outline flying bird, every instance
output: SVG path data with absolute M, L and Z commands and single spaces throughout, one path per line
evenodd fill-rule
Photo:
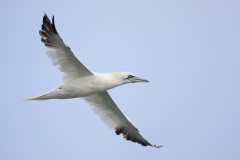
M 45 14 L 43 18 L 43 23 L 39 32 L 42 41 L 47 48 L 46 52 L 48 56 L 51 60 L 54 65 L 58 66 L 59 70 L 63 73 L 62 83 L 57 87 L 53 89 L 49 92 L 36 97 L 30 98 L 26 100 L 38 100 L 59 99 L 82 98 L 89 103 L 93 110 L 107 126 L 115 130 L 115 133 L 118 135 L 123 134 L 123 137 L 127 140 L 131 140 L 132 142 L 136 142 L 144 146 L 150 146 L 158 148 L 162 146 L 153 145 L 143 138 L 139 131 L 133 124 L 122 112 L 110 96 L 107 90 L 111 89 L 124 84 L 131 83 L 144 82 L 148 82 L 150 81 L 140 78 L 139 78 L 132 74 L 127 72 L 99 73 L 92 71 L 85 66 L 81 61 L 79 61 L 73 52 L 63 41 L 59 35 L 56 29 L 54 21 L 54 15 L 51 22 L 46 14 Z

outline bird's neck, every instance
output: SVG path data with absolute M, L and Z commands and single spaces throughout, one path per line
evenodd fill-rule
M 97 74 L 97 77 L 98 75 L 100 82 L 101 80 L 101 86 L 102 84 L 105 89 L 106 87 L 106 90 L 111 89 L 124 84 L 121 80 L 121 79 L 118 75 L 116 71 L 116 73 L 114 72 L 115 73 L 111 73 Z

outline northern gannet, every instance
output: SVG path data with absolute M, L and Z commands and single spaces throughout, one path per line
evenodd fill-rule
M 54 21 L 54 15 L 51 22 L 46 14 L 44 14 L 42 28 L 39 32 L 42 41 L 47 48 L 46 52 L 48 56 L 51 60 L 54 65 L 58 66 L 60 71 L 63 73 L 62 84 L 49 92 L 36 97 L 30 98 L 25 100 L 37 100 L 58 99 L 81 98 L 88 102 L 93 110 L 101 119 L 107 126 L 114 129 L 117 135 L 122 134 L 125 139 L 133 142 L 137 142 L 143 146 L 150 146 L 158 148 L 162 146 L 151 145 L 146 139 L 144 139 L 138 130 L 133 124 L 122 112 L 110 96 L 107 90 L 114 88 L 121 85 L 129 83 L 144 82 L 149 82 L 149 81 L 135 76 L 132 74 L 127 72 L 101 73 L 94 72 L 89 69 L 81 62 L 77 58 L 74 54 L 72 50 L 65 44 L 59 35 L 56 29 Z

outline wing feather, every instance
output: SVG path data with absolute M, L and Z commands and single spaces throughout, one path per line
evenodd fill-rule
M 150 144 L 147 140 L 142 137 L 138 130 L 122 112 L 115 103 L 110 96 L 107 91 L 105 91 L 100 93 L 85 97 L 84 98 L 89 104 L 90 102 L 91 107 L 93 110 L 107 126 L 113 129 L 115 129 L 115 133 L 118 135 L 123 134 L 123 137 L 127 140 L 131 140 L 132 142 L 136 142 L 144 146 L 152 146 L 158 148 L 162 146 L 158 146 Z
M 79 61 L 72 51 L 63 41 L 59 35 L 56 29 L 54 21 L 54 17 L 52 18 L 52 22 L 51 22 L 46 14 L 45 14 L 43 18 L 42 30 L 39 31 L 40 37 L 41 35 L 41 40 L 45 45 L 47 47 L 47 51 L 46 52 L 48 56 L 51 60 L 53 64 L 58 66 L 60 71 L 63 72 L 63 81 L 65 81 L 71 78 L 77 77 L 80 76 L 86 76 L 94 74 L 84 65 L 84 64 Z

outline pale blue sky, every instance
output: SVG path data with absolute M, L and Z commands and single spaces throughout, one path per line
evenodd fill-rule
M 58 160 L 109 159 L 120 160 L 124 159 L 179 160 L 201 160 L 205 159 L 224 160 L 240 160 L 240 135 L 240 20 L 240 0 L 197 0 L 193 1 L 159 0 L 123 0 L 55 1 L 8 1 L 1 1 L 0 12 L 1 57 L 0 61 L 2 74 L 0 82 L 2 88 L 1 95 L 0 118 L 0 160 Z M 120 136 L 116 136 L 113 130 L 107 128 L 91 110 L 85 102 L 79 99 L 63 100 L 53 100 L 38 102 L 27 102 L 22 100 L 48 91 L 58 85 L 61 81 L 61 74 L 50 62 L 45 53 L 44 47 L 38 34 L 45 11 L 50 18 L 54 13 L 57 30 L 62 38 L 75 52 L 78 58 L 91 69 L 98 72 L 129 71 L 143 78 L 150 80 L 150 83 L 130 84 L 110 90 L 112 97 L 122 110 L 133 122 L 147 140 L 152 143 L 165 146 L 159 149 L 145 147 L 126 141 Z

